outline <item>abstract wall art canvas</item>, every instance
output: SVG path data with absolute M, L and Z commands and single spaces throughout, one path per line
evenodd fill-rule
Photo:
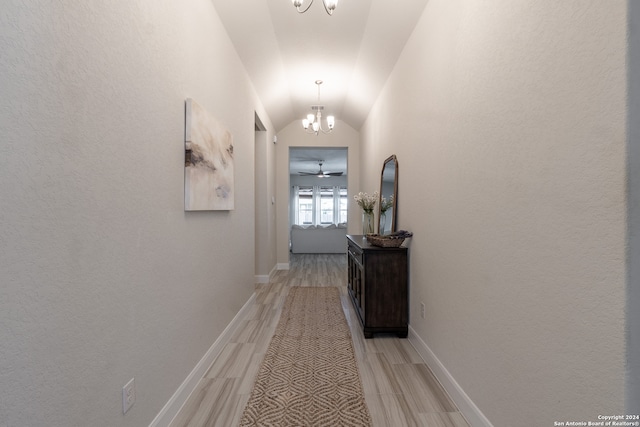
M 190 98 L 186 100 L 185 153 L 185 211 L 214 210 L 234 210 L 234 173 L 233 140 L 231 133 L 210 114 L 196 102 Z

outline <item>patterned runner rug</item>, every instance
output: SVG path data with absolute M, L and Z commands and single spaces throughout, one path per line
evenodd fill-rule
M 257 376 L 251 395 L 241 419 L 240 426 L 371 426 L 371 418 L 364 399 L 364 395 L 357 367 L 349 329 L 341 306 L 339 289 L 335 287 L 292 287 L 289 292 L 277 327 Z

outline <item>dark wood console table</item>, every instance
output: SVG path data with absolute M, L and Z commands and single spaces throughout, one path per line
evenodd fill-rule
M 347 235 L 348 249 L 348 291 L 353 305 L 362 325 L 365 338 L 372 338 L 374 333 L 388 332 L 395 333 L 402 338 L 406 338 L 408 334 L 408 253 L 407 247 L 393 248 L 384 248 L 371 245 L 363 235 Z

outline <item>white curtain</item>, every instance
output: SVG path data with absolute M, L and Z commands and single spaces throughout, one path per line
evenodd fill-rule
M 312 223 L 315 225 L 320 225 L 321 219 L 321 188 L 318 186 L 313 186 L 313 194 L 312 198 L 313 202 L 313 219 Z
M 333 223 L 337 225 L 340 221 L 340 187 L 338 186 L 333 186 Z
M 299 186 L 295 185 L 297 186 L 293 186 L 293 202 L 291 207 L 293 212 L 293 220 L 292 224 L 300 225 L 299 224 Z

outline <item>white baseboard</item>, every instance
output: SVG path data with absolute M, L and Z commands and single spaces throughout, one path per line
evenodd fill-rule
M 277 267 L 277 270 L 289 270 L 289 263 L 278 263 L 276 267 Z
M 269 283 L 278 270 L 282 269 L 277 267 L 281 264 L 276 264 L 272 269 L 268 275 L 256 275 L 255 278 L 255 283 L 260 284 L 262 284 Z M 288 263 L 286 269 L 288 270 Z
M 494 427 L 491 423 L 469 397 L 428 346 L 409 325 L 409 333 L 408 338 L 410 342 L 428 366 L 445 389 L 469 424 L 473 427 Z
M 239 311 L 222 333 L 191 372 L 148 427 L 161 427 L 168 426 L 178 413 L 196 387 L 198 383 L 203 376 L 231 338 L 236 329 L 240 326 L 240 322 L 244 319 L 254 302 L 255 298 L 255 292 Z
M 261 284 L 269 283 L 270 275 L 256 275 L 254 281 L 254 283 Z

